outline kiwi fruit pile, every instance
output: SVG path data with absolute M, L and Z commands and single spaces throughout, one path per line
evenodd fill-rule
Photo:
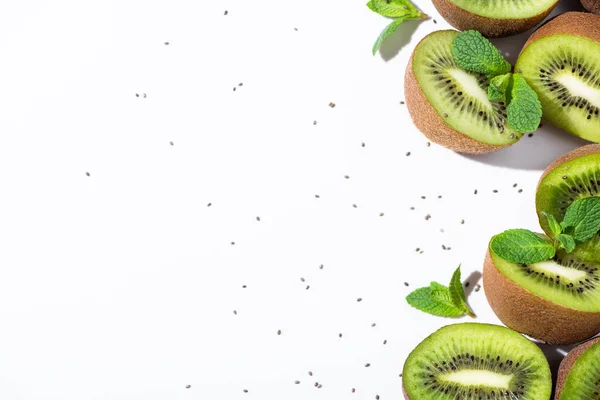
M 561 363 L 559 368 L 555 394 L 555 400 L 595 400 L 599 398 L 600 394 L 600 338 L 596 338 L 580 345 L 568 353 Z
M 561 15 L 547 23 L 533 34 L 526 43 L 517 61 L 515 68 L 520 71 L 537 94 L 542 106 L 544 119 L 566 131 L 590 141 L 600 142 L 600 15 L 577 12 L 570 12 Z
M 405 77 L 405 94 L 407 107 L 415 125 L 432 141 L 457 152 L 477 154 L 486 153 L 508 146 L 518 141 L 523 135 L 515 132 L 506 124 L 506 105 L 501 101 L 489 101 L 487 94 L 490 81 L 485 75 L 465 71 L 456 65 L 451 50 L 451 45 L 458 32 L 450 30 L 433 32 L 423 39 L 417 46 L 409 62 Z
M 542 214 L 543 211 L 555 216 L 559 222 L 564 218 L 565 212 L 569 205 L 577 199 L 600 195 L 600 145 L 595 144 L 581 147 L 555 160 L 544 172 L 538 184 L 536 195 L 536 207 L 542 228 L 548 235 L 550 231 L 547 220 Z M 584 260 L 600 262 L 600 232 L 594 237 L 576 248 L 575 254 Z
M 402 378 L 405 400 L 458 400 L 500 399 L 545 400 L 551 399 L 552 381 L 549 365 L 540 348 L 515 331 L 507 328 L 493 325 L 473 323 L 463 323 L 443 327 L 425 339 L 410 353 L 404 365 Z
M 559 0 L 500 0 L 496 1 L 482 0 L 433 0 L 434 5 L 442 17 L 448 21 L 455 28 L 461 30 L 478 30 L 486 37 L 502 37 L 514 35 L 531 29 L 543 20 L 554 8 Z

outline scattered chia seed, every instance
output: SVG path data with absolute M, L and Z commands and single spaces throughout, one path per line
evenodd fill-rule
M 234 243 L 232 240 L 231 245 L 235 245 L 235 241 Z
M 518 193 L 522 193 L 523 191 L 523 189 L 519 189 L 518 192 Z
M 319 267 L 320 270 L 321 268 L 321 271 L 324 267 L 324 266 L 322 263 Z
M 474 290 L 476 291 L 474 292 L 479 292 L 480 288 L 481 290 L 481 285 L 479 284 L 477 284 Z
M 375 327 L 376 325 L 376 323 L 372 323 L 371 326 L 371 327 Z
M 415 210 L 415 207 L 410 207 L 410 210 Z
M 310 289 L 310 285 L 307 285 L 305 289 L 305 290 L 309 290 Z
M 295 31 L 298 31 L 298 28 L 294 28 Z
M 410 156 L 411 154 L 411 152 L 407 152 L 406 155 L 406 156 Z
M 380 398 L 379 394 L 378 396 L 377 394 L 375 397 L 376 400 L 379 400 Z
M 187 386 L 186 384 L 186 389 L 190 389 L 191 387 L 192 386 L 188 384 Z
M 431 215 L 427 214 L 425 217 L 425 221 L 426 219 L 427 221 L 431 219 Z
M 315 193 L 315 198 L 320 198 L 320 195 L 316 194 Z
M 175 144 L 171 141 L 169 142 L 171 146 L 172 146 Z
M 567 176 L 565 175 L 561 177 L 563 178 L 561 179 L 566 180 L 567 178 Z
M 441 199 L 442 197 L 442 195 L 438 195 L 438 199 Z
M 445 245 L 443 245 L 441 246 L 443 250 L 446 250 L 447 249 Z
M 357 298 L 357 302 L 361 302 L 362 300 L 362 298 Z
M 277 333 L 277 335 L 281 335 L 282 331 L 280 330 L 278 330 Z
M 309 376 L 313 376 L 313 374 L 310 370 L 308 373 Z
M 533 133 L 529 133 L 528 136 L 528 137 L 532 137 L 535 135 Z
M 476 188 L 474 191 L 475 196 L 476 194 L 477 196 L 478 191 Z
M 428 146 L 426 147 L 428 147 L 432 146 L 431 145 L 430 141 L 429 143 L 428 141 L 426 145 Z
M 329 105 L 332 109 L 333 108 L 337 105 L 335 103 L 331 102 L 330 101 Z
M 444 233 L 445 232 L 443 228 L 441 228 L 440 231 L 442 233 Z
M 236 91 L 236 87 L 233 87 L 233 91 Z
M 355 388 L 352 388 L 351 392 L 352 390 L 352 393 L 355 393 Z
M 86 176 L 88 176 L 89 178 L 90 174 L 89 172 L 88 172 L 86 172 Z
M 301 381 L 297 380 L 294 382 L 296 385 L 300 384 L 300 382 Z
M 387 340 L 384 340 L 383 343 L 383 345 L 386 345 L 387 344 Z
M 498 193 L 498 190 L 493 190 L 493 193 Z
M 300 278 L 301 282 L 305 282 L 305 278 L 302 277 Z
M 233 314 L 236 315 L 237 315 L 237 311 L 235 310 L 233 310 Z
M 366 146 L 364 142 L 362 142 L 361 145 L 363 147 L 365 147 Z
M 433 23 L 436 24 L 437 24 L 437 20 L 433 19 Z
M 246 389 L 243 390 L 244 393 L 248 393 L 248 390 Z
M 449 115 L 446 113 L 443 114 L 446 119 Z
M 349 179 L 351 177 L 349 175 L 345 175 L 344 177 L 345 179 Z
M 465 224 L 465 220 L 463 218 L 461 221 L 461 224 Z
M 169 45 L 169 42 L 164 42 L 164 45 Z
M 247 288 L 247 285 L 243 285 L 242 288 L 245 288 L 243 289 Z
M 421 196 L 421 199 L 426 199 L 426 196 Z
M 147 96 L 144 92 L 143 97 L 144 98 L 148 97 Z
M 338 337 L 342 337 L 342 336 L 341 332 L 338 336 Z
M 409 283 L 408 282 L 404 282 L 404 284 L 407 288 L 409 285 Z
M 207 205 L 207 207 L 211 207 L 212 205 L 213 204 L 209 202 Z
M 318 387 L 319 383 L 317 382 L 315 382 L 314 385 L 316 387 Z
M 517 187 L 517 183 L 514 183 L 513 186 L 513 188 L 516 188 Z
M 416 250 L 414 251 L 419 252 L 420 250 L 420 248 L 416 248 Z
M 257 221 L 261 221 L 260 217 L 258 215 L 256 218 Z
M 228 12 L 226 9 L 224 12 L 225 17 L 227 14 L 228 16 Z
M 357 205 L 355 204 L 351 205 L 354 207 L 352 208 L 357 208 Z
M 239 83 L 238 85 L 239 87 L 243 86 L 243 83 Z
M 381 217 L 385 216 L 384 215 L 384 213 L 382 212 L 378 215 Z
M 365 366 L 366 368 L 370 367 L 370 363 L 366 363 Z
M 322 386 L 323 385 L 319 384 L 317 386 L 318 389 L 322 388 Z
M 139 94 L 137 93 L 134 95 L 139 98 Z
M 404 101 L 400 101 L 400 105 L 404 105 L 406 103 Z
M 317 120 L 313 121 L 313 125 L 317 125 L 317 121 L 315 121 Z

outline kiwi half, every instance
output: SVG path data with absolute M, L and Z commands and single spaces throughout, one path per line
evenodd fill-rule
M 458 32 L 450 30 L 434 32 L 423 39 L 415 48 L 406 71 L 405 82 L 405 96 L 408 109 L 415 124 L 431 141 L 456 151 L 466 153 L 486 153 L 503 148 L 518 141 L 522 135 L 515 132 L 506 124 L 506 105 L 500 101 L 489 101 L 487 94 L 489 80 L 486 76 L 465 71 L 455 63 L 451 50 L 451 45 Z
M 572 255 L 561 252 L 552 260 L 533 264 L 515 264 L 501 258 L 490 248 L 485 258 L 483 277 L 484 289 L 489 304 L 493 311 L 504 324 L 513 329 L 550 344 L 570 344 L 582 341 L 600 332 L 600 265 L 584 261 Z
M 600 196 L 600 145 L 588 145 L 568 153 L 554 161 L 544 172 L 538 184 L 536 195 L 536 207 L 542 229 L 548 234 L 550 230 L 547 220 L 540 212 L 546 212 L 555 216 L 559 222 L 563 220 L 566 210 L 572 202 L 578 199 L 594 196 Z M 574 254 L 585 260 L 600 262 L 600 231 L 598 234 L 588 241 L 577 246 Z
M 556 389 L 555 400 L 597 400 L 600 396 L 600 338 L 597 338 L 580 345 L 571 351 L 562 361 L 559 368 Z
M 566 131 L 590 141 L 600 142 L 600 15 L 577 12 L 569 12 L 555 18 L 535 32 L 526 43 L 518 59 L 515 69 L 521 72 L 537 94 L 542 105 L 544 119 Z
M 433 0 L 434 5 L 440 14 L 445 19 L 454 27 L 460 30 L 467 30 L 474 29 L 480 31 L 484 36 L 493 37 L 501 37 L 515 35 L 530 29 L 543 20 L 552 10 L 558 2 L 557 0 L 501 0 L 497 1 L 481 0 Z
M 539 347 L 511 329 L 493 325 L 473 323 L 464 323 L 444 327 L 431 335 L 418 345 L 410 354 L 405 363 L 403 370 L 403 386 L 405 399 L 416 400 L 458 400 L 501 399 L 548 400 L 551 395 L 552 382 L 548 362 Z
M 600 14 L 600 0 L 581 0 L 582 5 L 589 11 L 596 14 Z

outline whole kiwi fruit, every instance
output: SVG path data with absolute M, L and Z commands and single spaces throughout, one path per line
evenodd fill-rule
M 559 368 L 554 400 L 592 400 L 597 399 L 600 392 L 600 338 L 595 338 L 584 343 L 571 350 L 561 363 Z
M 557 0 L 522 0 L 518 1 L 512 0 L 489 1 L 457 0 L 433 0 L 434 5 L 442 17 L 458 30 L 478 30 L 486 37 L 504 37 L 519 34 L 532 28 L 542 21 L 552 10 L 558 2 Z
M 581 4 L 589 11 L 596 14 L 600 14 L 600 0 L 581 0 Z

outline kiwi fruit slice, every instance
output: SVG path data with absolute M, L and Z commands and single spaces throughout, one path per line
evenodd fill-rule
M 580 345 L 571 351 L 562 361 L 559 368 L 556 389 L 555 400 L 597 400 L 600 396 L 600 338 L 596 338 Z
M 542 105 L 544 119 L 564 130 L 592 142 L 600 142 L 600 15 L 578 12 L 568 12 L 557 17 L 546 24 L 533 34 L 526 43 L 517 61 L 515 69 L 521 72 L 538 96 Z
M 600 0 L 581 0 L 582 5 L 589 11 L 596 14 L 600 14 Z
M 484 264 L 483 280 L 485 293 L 491 308 L 501 321 L 510 328 L 550 344 L 573 344 L 591 337 L 600 332 L 600 264 L 585 261 L 560 251 L 554 259 L 534 264 L 515 264 L 501 258 L 489 247 Z
M 486 324 L 472 323 L 463 323 L 443 327 L 421 342 L 409 355 L 404 365 L 402 378 L 405 399 L 414 400 L 458 400 L 502 399 L 547 400 L 551 397 L 552 382 L 548 362 L 539 347 L 515 331 L 504 327 Z
M 538 184 L 536 195 L 536 207 L 542 228 L 548 235 L 550 231 L 547 219 L 540 212 L 546 212 L 552 214 L 559 222 L 563 220 L 566 210 L 572 202 L 578 199 L 594 196 L 600 196 L 600 145 L 595 144 L 581 147 L 555 160 L 544 172 Z M 577 246 L 574 254 L 585 260 L 600 262 L 600 232 L 593 238 Z
M 519 140 L 522 135 L 515 132 L 506 124 L 506 105 L 500 101 L 490 101 L 487 95 L 489 80 L 485 75 L 464 71 L 455 63 L 451 50 L 451 45 L 458 32 L 451 30 L 435 32 L 425 37 L 415 48 L 406 71 L 405 80 L 405 95 L 407 107 L 415 124 L 431 141 L 456 151 L 466 153 L 487 153 L 510 145 Z
M 529 30 L 542 21 L 552 10 L 559 0 L 501 0 L 497 1 L 481 0 L 433 0 L 434 5 L 440 14 L 445 19 L 454 27 L 460 30 L 468 30 L 472 29 L 480 31 L 485 37 L 502 37 L 514 35 Z

